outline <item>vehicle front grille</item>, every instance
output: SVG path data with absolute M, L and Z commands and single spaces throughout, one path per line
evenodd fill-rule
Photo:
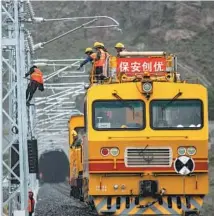
M 126 167 L 171 167 L 172 161 L 172 149 L 168 147 L 146 147 L 148 148 L 143 147 L 139 148 L 130 147 L 125 149 L 125 163 Z

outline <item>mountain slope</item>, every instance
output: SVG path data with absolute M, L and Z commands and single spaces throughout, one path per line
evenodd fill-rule
M 214 36 L 214 2 L 131 2 L 118 1 L 108 2 L 91 2 L 86 1 L 78 2 L 75 1 L 71 2 L 66 1 L 60 2 L 41 1 L 32 3 L 35 10 L 36 16 L 47 18 L 76 17 L 83 16 L 105 15 L 113 17 L 119 22 L 122 33 L 113 29 L 80 29 L 58 40 L 46 45 L 45 48 L 37 51 L 34 58 L 47 58 L 51 59 L 74 58 L 85 58 L 84 51 L 85 47 L 92 46 L 95 41 L 102 41 L 113 55 L 115 53 L 114 44 L 119 41 L 123 42 L 126 46 L 128 50 L 163 50 L 174 53 L 178 56 L 178 69 L 184 78 L 193 77 L 201 82 L 205 85 L 211 88 L 214 81 L 214 72 L 213 74 L 214 63 L 213 59 L 214 53 L 214 43 L 212 43 Z M 39 24 L 35 24 L 30 27 L 33 33 L 35 43 L 47 41 L 61 34 L 82 24 L 80 21 L 74 22 L 66 21 L 68 22 L 50 22 Z M 110 23 L 103 19 L 101 23 Z M 49 72 L 50 68 L 43 70 Z
M 94 41 L 103 41 L 109 50 L 114 54 L 114 44 L 119 41 L 124 42 L 129 50 L 163 50 L 177 54 L 179 63 L 189 66 L 192 71 L 197 71 L 197 76 L 204 74 L 206 78 L 213 82 L 209 77 L 214 77 L 212 70 L 214 66 L 214 61 L 212 60 L 214 44 L 211 42 L 214 35 L 214 2 L 122 2 L 75 2 L 55 2 L 46 1 L 42 2 L 32 2 L 37 16 L 41 16 L 45 18 L 70 17 L 81 16 L 106 15 L 111 16 L 119 22 L 123 32 L 121 33 L 111 29 L 81 29 L 59 40 L 46 45 L 45 49 L 39 51 L 36 56 L 56 58 L 69 58 L 84 57 L 84 48 L 92 45 Z M 82 22 L 60 22 L 37 24 L 34 25 L 33 35 L 36 42 L 46 41 L 62 33 L 78 26 Z M 185 75 L 189 73 L 185 71 Z

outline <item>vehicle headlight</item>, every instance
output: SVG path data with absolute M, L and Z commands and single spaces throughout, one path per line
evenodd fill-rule
M 116 191 L 119 187 L 120 186 L 116 184 L 113 186 Z
M 119 149 L 117 148 L 111 148 L 110 150 L 110 154 L 115 157 L 116 156 L 120 155 L 119 154 Z
M 151 92 L 152 88 L 152 84 L 149 82 L 143 83 L 143 84 L 142 88 L 143 86 L 143 91 L 147 93 Z
M 179 147 L 178 150 L 178 154 L 181 155 L 185 155 L 186 153 L 186 148 L 182 147 Z
M 194 147 L 188 147 L 187 150 L 187 154 L 191 156 L 195 155 L 196 153 L 196 148 Z

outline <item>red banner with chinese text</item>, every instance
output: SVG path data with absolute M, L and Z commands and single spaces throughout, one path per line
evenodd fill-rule
M 157 74 L 161 72 L 165 72 L 166 70 L 166 58 L 162 57 L 153 57 L 151 58 L 118 58 L 117 61 L 117 71 L 119 72 L 123 72 L 128 76 L 140 75 L 144 73 L 144 72 L 148 72 Z

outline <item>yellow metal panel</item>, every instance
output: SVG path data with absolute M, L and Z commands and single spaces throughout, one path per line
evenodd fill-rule
M 139 91 L 141 88 L 140 83 L 135 83 L 132 82 L 128 83 L 106 85 L 101 85 L 93 86 L 89 89 L 87 93 L 88 111 L 88 121 L 89 123 L 88 128 L 89 132 L 88 135 L 89 141 L 106 141 L 110 139 L 108 137 L 135 137 L 139 140 L 145 139 L 142 136 L 151 137 L 148 139 L 153 139 L 157 140 L 157 137 L 163 137 L 162 139 L 168 139 L 173 136 L 178 138 L 179 137 L 183 137 L 182 140 L 208 140 L 208 115 L 207 92 L 206 88 L 201 85 L 197 84 L 176 83 L 156 82 L 153 83 L 153 93 L 148 101 L 145 98 Z M 124 131 L 111 131 L 111 134 L 107 131 L 99 131 L 99 133 L 92 128 L 92 104 L 94 100 L 100 100 L 111 99 L 115 100 L 115 97 L 111 94 L 116 90 L 119 96 L 124 99 L 141 99 L 145 101 L 146 105 L 146 121 L 148 126 L 145 130 L 141 131 L 129 131 L 128 133 L 124 133 Z M 201 99 L 204 104 L 204 127 L 200 130 L 178 131 L 172 130 L 164 131 L 164 137 L 162 131 L 153 131 L 149 126 L 150 122 L 149 115 L 149 109 L 150 101 L 154 99 L 172 99 L 179 91 L 184 93 L 178 99 Z M 117 139 L 115 138 L 114 141 Z
M 73 177 L 74 179 L 75 174 L 74 171 L 75 157 L 75 149 L 74 148 L 70 148 L 69 151 L 69 157 L 70 171 L 70 181 Z
M 90 179 L 89 192 L 90 195 L 131 195 L 130 190 L 135 195 L 139 195 L 139 182 L 143 180 L 158 180 L 159 190 L 164 187 L 166 190 L 166 194 L 204 194 L 208 193 L 208 188 L 207 184 L 208 180 L 208 174 L 200 174 L 198 177 L 198 189 L 195 188 L 195 176 L 185 177 L 185 185 L 183 182 L 184 177 L 179 175 L 175 176 L 162 176 L 156 177 L 152 175 L 147 175 L 142 177 L 138 176 L 130 176 L 118 177 L 120 176 L 114 177 L 106 177 L 99 174 L 91 174 L 89 178 Z M 119 189 L 115 190 L 113 186 L 116 184 L 119 185 Z M 120 189 L 122 184 L 126 186 L 125 190 Z M 101 189 L 100 187 L 101 184 Z
M 144 96 L 141 92 L 141 84 L 136 82 L 128 83 L 92 86 L 87 93 L 87 101 L 88 141 L 86 149 L 90 160 L 85 162 L 89 164 L 89 195 L 112 196 L 118 196 L 131 195 L 131 190 L 134 195 L 139 195 L 139 181 L 144 180 L 158 180 L 159 189 L 166 188 L 166 194 L 174 194 L 172 210 L 169 208 L 165 196 L 163 205 L 156 204 L 146 209 L 140 209 L 136 207 L 131 203 L 129 209 L 126 209 L 124 199 L 121 205 L 121 209 L 117 210 L 115 215 L 147 214 L 151 215 L 158 214 L 181 214 L 182 210 L 177 208 L 175 199 L 177 194 L 208 194 L 208 171 L 207 167 L 208 153 L 208 113 L 207 92 L 206 88 L 201 85 L 197 84 L 153 82 L 153 92 L 149 100 L 146 100 Z M 107 99 L 118 100 L 111 94 L 116 90 L 118 94 L 122 99 L 139 99 L 145 101 L 146 115 L 146 128 L 141 131 L 95 131 L 92 126 L 92 105 L 94 100 L 103 100 Z M 163 131 L 150 129 L 150 102 L 154 99 L 172 99 L 179 92 L 183 93 L 178 99 L 199 99 L 203 101 L 204 127 L 199 130 L 167 130 Z M 183 177 L 175 173 L 173 166 L 169 167 L 167 171 L 156 167 L 149 170 L 148 167 L 140 168 L 127 169 L 124 163 L 124 152 L 127 147 L 147 147 L 171 147 L 173 156 L 173 162 L 178 156 L 177 151 L 178 147 L 182 146 L 186 147 L 193 146 L 197 148 L 197 153 L 192 157 L 196 164 L 195 176 L 188 177 Z M 100 153 L 101 147 L 119 147 L 120 153 L 115 159 L 111 156 L 103 157 Z M 203 199 L 199 197 L 192 197 L 192 202 L 191 209 L 202 205 Z M 99 211 L 106 210 L 106 201 L 104 197 L 97 203 Z M 140 203 L 145 204 L 153 199 L 150 198 L 146 198 Z M 120 189 L 116 190 L 113 189 L 114 184 L 118 184 Z M 126 189 L 122 191 L 121 184 L 126 184 Z M 185 208 L 186 202 L 182 197 L 182 204 Z M 117 175 L 108 177 L 104 173 Z M 119 176 L 123 173 L 130 173 L 126 176 Z M 131 174 L 139 174 L 135 176 L 131 176 Z M 111 201 L 114 203 L 116 198 Z
M 83 170 L 82 166 L 83 168 L 81 161 L 82 154 L 81 156 L 82 152 L 80 146 L 77 150 L 76 148 L 77 158 L 77 162 L 78 172 L 82 171 Z
M 171 147 L 173 152 L 173 157 L 174 159 L 178 157 L 179 156 L 177 152 L 178 147 L 183 146 L 185 147 L 192 146 L 196 147 L 197 151 L 197 153 L 191 158 L 196 159 L 198 163 L 199 162 L 201 158 L 202 161 L 207 160 L 208 160 L 208 141 L 206 140 L 195 140 L 194 142 L 191 140 L 180 140 L 177 138 L 174 140 L 164 140 L 160 137 L 159 136 L 159 140 L 142 140 L 144 139 L 139 140 L 129 139 L 124 137 L 124 139 L 111 139 L 107 141 L 98 142 L 89 142 L 89 156 L 91 161 L 89 162 L 93 163 L 97 163 L 97 161 L 92 161 L 95 160 L 100 159 L 104 162 L 108 162 L 109 159 L 112 159 L 112 162 L 114 157 L 110 155 L 106 157 L 103 157 L 100 153 L 100 149 L 103 147 L 118 147 L 120 151 L 120 154 L 115 158 L 120 159 L 124 159 L 124 152 L 127 147 L 146 147 L 147 144 L 151 147 Z
M 78 171 L 82 169 L 81 168 L 82 164 L 79 164 L 80 160 L 79 155 L 77 152 L 77 149 L 75 149 L 72 147 L 69 148 L 69 156 L 70 174 L 70 181 L 72 178 L 76 178 L 78 175 Z M 72 130 L 77 127 L 84 127 L 84 116 L 82 115 L 78 115 L 76 116 L 71 116 L 68 126 L 69 130 L 69 147 L 73 142 L 73 137 L 71 135 Z

